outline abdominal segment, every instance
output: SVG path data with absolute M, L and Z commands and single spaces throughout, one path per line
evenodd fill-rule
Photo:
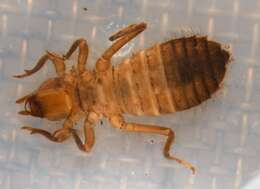
M 138 115 L 156 115 L 180 111 L 193 107 L 210 98 L 213 93 L 218 90 L 226 71 L 226 65 L 229 61 L 229 54 L 226 50 L 222 49 L 220 44 L 214 41 L 210 41 L 205 37 L 201 37 L 193 36 L 193 37 L 174 39 L 161 44 L 157 44 L 152 47 L 134 54 L 131 58 L 125 60 L 120 64 L 114 67 L 113 74 L 114 89 L 117 101 L 123 112 Z

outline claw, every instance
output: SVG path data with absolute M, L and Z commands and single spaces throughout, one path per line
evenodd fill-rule
M 31 134 L 40 133 L 40 134 L 44 133 L 48 133 L 49 132 L 39 129 L 26 126 L 22 126 L 24 127 L 20 127 L 22 128 L 20 129 L 27 130 L 31 131 Z
M 31 115 L 31 112 L 27 111 L 19 111 L 18 114 L 25 115 Z
M 35 132 L 36 129 L 31 127 L 25 126 L 21 127 L 22 130 L 29 130 L 30 132 L 30 134 L 34 134 L 36 131 Z
M 30 130 L 34 128 L 32 128 L 27 126 L 24 126 L 20 128 L 24 130 Z
M 21 74 L 13 75 L 13 77 L 18 78 L 22 78 L 30 75 L 30 70 L 24 70 L 25 73 Z

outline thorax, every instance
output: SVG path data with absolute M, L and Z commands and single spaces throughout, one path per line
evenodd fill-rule
M 120 108 L 118 105 L 116 97 L 114 91 L 112 67 L 110 67 L 107 71 L 101 72 L 100 73 L 93 71 L 90 73 L 84 73 L 78 83 L 78 90 L 79 96 L 81 103 L 82 109 L 87 112 L 94 111 L 98 113 L 100 113 L 104 115 L 121 113 Z M 87 74 L 91 74 L 92 76 L 87 79 Z

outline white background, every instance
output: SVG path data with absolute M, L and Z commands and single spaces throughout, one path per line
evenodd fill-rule
M 239 189 L 260 173 L 260 74 L 260 33 L 260 1 L 226 0 L 135 0 L 131 1 L 123 0 L 84 0 L 0 0 L 0 111 L 0 189 L 53 189 L 57 188 L 68 189 L 138 189 L 148 188 L 153 189 L 221 189 L 225 188 Z M 34 90 L 46 79 L 55 76 L 52 65 L 48 64 L 38 73 L 30 77 L 18 80 L 10 77 L 14 74 L 20 73 L 25 69 L 31 68 L 46 49 L 59 53 L 65 52 L 74 40 L 80 37 L 86 38 L 90 46 L 90 56 L 88 60 L 88 67 L 93 67 L 97 58 L 110 44 L 108 37 L 119 28 L 132 23 L 137 23 L 143 21 L 149 22 L 148 29 L 132 41 L 115 56 L 114 63 L 118 62 L 124 57 L 143 48 L 151 46 L 156 42 L 164 41 L 173 37 L 194 34 L 204 34 L 224 44 L 229 44 L 232 50 L 233 61 L 228 70 L 224 84 L 220 91 L 209 100 L 198 107 L 182 112 L 155 118 L 142 118 L 127 117 L 138 122 L 158 124 L 170 127 L 176 132 L 176 143 L 171 149 L 174 154 L 187 160 L 197 166 L 198 173 L 194 176 L 186 169 L 174 162 L 163 159 L 162 150 L 165 138 L 160 136 L 128 133 L 119 131 L 111 127 L 105 120 L 103 125 L 99 124 L 96 128 L 96 144 L 91 154 L 84 154 L 78 150 L 73 140 L 69 140 L 62 144 L 54 144 L 39 136 L 32 136 L 27 132 L 20 130 L 21 126 L 28 125 L 53 131 L 61 126 L 62 122 L 55 123 L 31 117 L 22 117 L 16 113 L 24 107 L 15 104 L 16 99 Z M 247 188 L 254 189 L 254 183 Z M 81 129 L 82 122 L 76 128 Z M 77 60 L 73 57 L 71 63 Z M 84 12 L 83 8 L 89 9 Z

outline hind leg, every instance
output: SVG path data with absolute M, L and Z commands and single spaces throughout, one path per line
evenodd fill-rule
M 112 125 L 113 126 L 120 129 L 132 132 L 139 132 L 146 133 L 157 134 L 165 136 L 167 136 L 167 139 L 163 150 L 164 154 L 164 155 L 167 159 L 174 160 L 180 164 L 181 164 L 192 171 L 193 174 L 195 174 L 195 169 L 193 165 L 189 163 L 182 159 L 178 158 L 174 156 L 169 153 L 170 147 L 174 140 L 174 137 L 175 135 L 172 129 L 164 127 L 153 125 L 149 125 L 133 123 L 126 123 L 123 118 L 122 116 L 116 115 L 118 116 L 113 116 L 109 118 L 110 121 Z
M 108 48 L 98 60 L 96 64 L 96 70 L 101 72 L 106 70 L 109 68 L 110 64 L 110 60 L 115 53 L 122 47 L 132 39 L 138 35 L 140 33 L 146 29 L 146 23 L 140 23 L 138 24 L 133 24 L 126 27 L 111 36 L 111 37 L 108 39 L 112 41 L 117 40 L 114 44 L 112 44 L 110 48 Z

